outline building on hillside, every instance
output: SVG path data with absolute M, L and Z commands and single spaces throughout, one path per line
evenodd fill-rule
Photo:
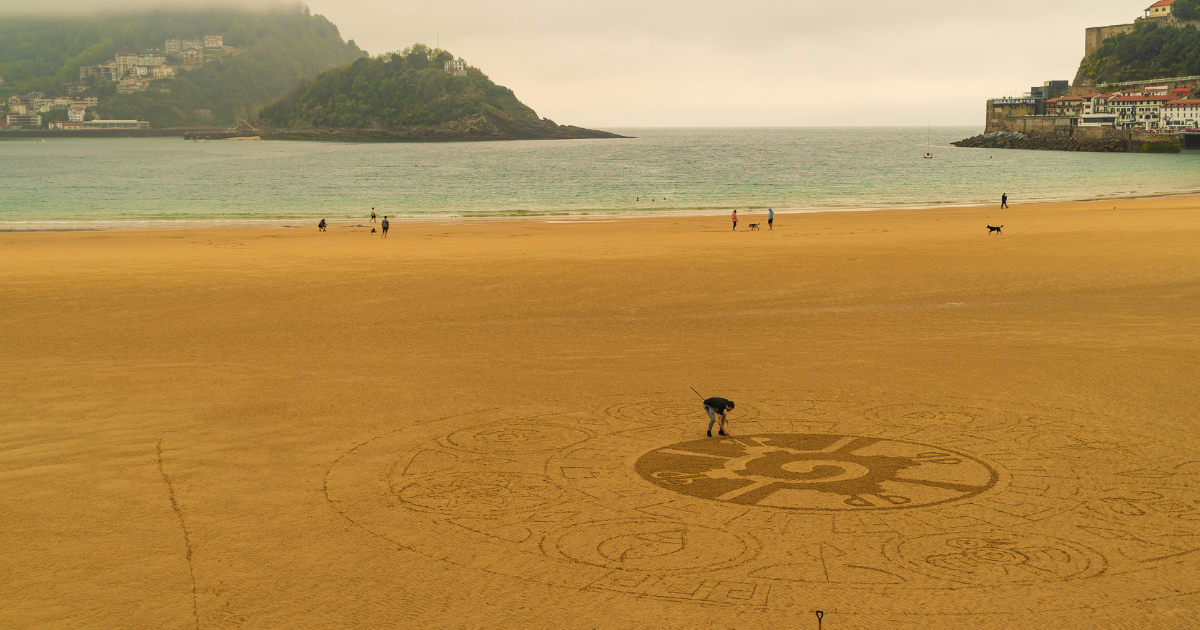
M 1043 86 L 1035 86 L 1031 88 L 1030 97 L 1046 100 L 1060 95 L 1069 89 L 1069 81 L 1063 80 L 1053 80 L 1044 82 Z
M 1195 129 L 1200 128 L 1200 99 L 1187 99 L 1168 102 L 1162 106 L 1162 122 L 1164 127 L 1175 129 Z
M 80 81 L 85 83 L 87 79 L 94 77 L 109 81 L 118 81 L 122 77 L 124 73 L 120 65 L 115 60 L 111 60 L 105 63 L 93 66 L 82 66 L 80 69 Z
M 167 65 L 160 65 L 150 69 L 152 77 L 158 79 L 169 78 L 173 78 L 177 75 L 174 67 Z
M 11 114 L 23 115 L 29 113 L 30 109 L 28 105 L 20 101 L 10 102 L 8 109 Z
M 118 51 L 113 61 L 117 65 L 121 72 L 123 74 L 136 65 L 137 57 L 128 47 L 124 47 Z
M 196 47 L 189 47 L 180 53 L 180 57 L 185 65 L 196 65 L 204 63 L 204 53 L 203 49 Z
M 40 128 L 42 124 L 42 118 L 40 114 L 13 114 L 11 113 L 6 116 L 6 123 L 15 127 L 22 128 Z
M 85 97 L 79 97 L 74 99 L 71 106 L 81 106 L 87 108 L 94 108 L 99 106 L 99 99 L 94 96 L 89 96 Z
M 64 130 L 64 121 L 58 120 L 53 120 L 48 122 L 47 128 L 50 130 Z
M 61 96 L 53 98 L 53 106 L 55 110 L 62 109 L 66 109 L 70 107 L 73 103 L 73 99 L 69 97 L 65 96 Z
M 188 48 L 203 48 L 204 44 L 202 40 L 196 39 L 170 39 L 165 41 L 165 51 L 167 55 L 173 55 L 180 54 Z
M 1164 18 L 1172 16 L 1172 6 L 1176 0 L 1160 0 L 1145 10 L 1145 18 Z
M 68 111 L 68 122 L 83 122 L 86 116 L 86 108 L 78 105 L 71 107 Z
M 455 76 L 466 76 L 466 62 L 461 58 L 444 62 L 444 69 L 446 72 Z
M 144 66 L 133 66 L 129 71 L 128 76 L 135 77 L 147 77 L 150 73 L 150 69 Z
M 149 80 L 145 78 L 137 76 L 130 76 L 120 81 L 117 86 L 117 92 L 120 94 L 130 94 L 145 91 L 149 89 Z
M 115 129 L 150 129 L 149 122 L 134 120 L 94 120 L 82 123 L 82 128 L 86 130 Z
M 136 66 L 153 67 L 165 64 L 167 60 L 166 54 L 161 51 L 155 50 L 148 50 L 137 56 Z
M 75 131 L 82 130 L 83 126 L 81 122 L 75 122 L 69 121 L 63 123 L 63 130 Z
M 206 35 L 204 38 L 204 50 L 219 50 L 223 48 L 223 36 L 219 35 Z
M 1051 116 L 1078 117 L 1082 115 L 1083 111 L 1083 101 L 1082 97 L 1055 97 L 1046 101 L 1046 115 Z

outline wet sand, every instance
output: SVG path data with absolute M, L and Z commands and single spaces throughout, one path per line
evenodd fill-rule
M 779 215 L 775 231 L 765 231 L 765 216 L 746 215 L 737 234 L 722 217 L 660 218 L 587 223 L 517 221 L 395 225 L 386 241 L 362 228 L 153 230 L 0 234 L 0 628 L 312 628 L 816 628 L 815 610 L 826 610 L 824 628 L 1194 627 L 1200 623 L 1200 385 L 1200 196 L 1013 207 Z M 725 461 L 791 434 L 828 446 L 817 463 L 787 465 L 791 486 L 740 496 L 698 461 Z M 706 419 L 689 387 L 735 399 L 730 441 L 702 442 Z M 884 459 L 909 472 L 867 484 Z M 858 479 L 851 494 L 822 482 L 834 477 Z

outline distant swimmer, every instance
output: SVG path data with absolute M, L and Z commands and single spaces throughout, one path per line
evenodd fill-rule
M 732 214 L 732 218 L 733 230 L 737 231 L 736 230 L 738 222 L 738 217 L 737 212 L 735 209 Z
M 1003 193 L 1005 194 L 1002 194 L 1002 201 L 1001 208 L 1003 209 L 1007 209 L 1008 207 L 1008 202 L 1007 204 L 1008 198 L 1007 193 Z
M 703 401 L 704 408 L 710 420 L 708 427 L 707 436 L 712 438 L 712 430 L 713 426 L 717 421 L 717 416 L 720 415 L 719 436 L 727 436 L 725 429 L 726 419 L 726 411 L 734 409 L 735 405 L 732 401 L 719 397 L 711 397 Z
M 774 213 L 773 209 L 769 209 L 768 220 L 768 225 L 770 230 L 773 230 Z
M 372 223 L 376 222 L 376 214 L 375 209 L 373 206 L 371 210 L 370 220 Z
M 325 219 L 322 219 L 319 223 L 318 225 L 319 231 L 326 231 L 327 223 Z
M 382 238 L 386 238 L 390 226 L 389 221 L 387 216 L 385 215 L 381 223 L 382 234 Z

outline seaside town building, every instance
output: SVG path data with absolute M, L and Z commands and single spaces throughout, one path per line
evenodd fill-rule
M 1046 114 L 1052 116 L 1079 117 L 1083 112 L 1083 101 L 1082 97 L 1056 97 L 1046 100 Z
M 10 114 L 6 115 L 6 123 L 12 127 L 23 128 L 40 128 L 42 124 L 42 118 L 40 114 Z
M 1162 108 L 1162 117 L 1163 125 L 1169 128 L 1180 129 L 1200 129 L 1200 99 L 1184 99 L 1166 103 Z
M 223 40 L 223 36 L 219 35 L 206 35 L 204 38 L 204 50 L 220 50 L 224 47 Z
M 94 120 L 81 123 L 84 130 L 111 129 L 150 129 L 149 122 L 134 120 Z
M 68 122 L 83 122 L 86 116 L 86 108 L 81 106 L 72 106 L 68 111 Z
M 47 126 L 48 130 L 64 130 L 64 121 L 58 120 L 51 120 Z

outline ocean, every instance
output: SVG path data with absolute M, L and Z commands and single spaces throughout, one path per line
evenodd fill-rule
M 250 223 L 286 225 L 326 218 L 336 222 L 366 219 L 371 208 L 394 219 L 437 220 L 500 217 L 582 218 L 621 215 L 725 213 L 732 209 L 775 209 L 780 212 L 992 204 L 1007 192 L 1012 203 L 1149 195 L 1200 190 L 1200 152 L 1171 155 L 1072 153 L 955 148 L 948 143 L 979 133 L 975 127 L 943 128 L 613 129 L 631 139 L 430 144 L 362 144 L 248 141 L 191 142 L 178 139 L 63 139 L 0 142 L 0 230 L 141 226 L 178 224 L 232 225 Z

